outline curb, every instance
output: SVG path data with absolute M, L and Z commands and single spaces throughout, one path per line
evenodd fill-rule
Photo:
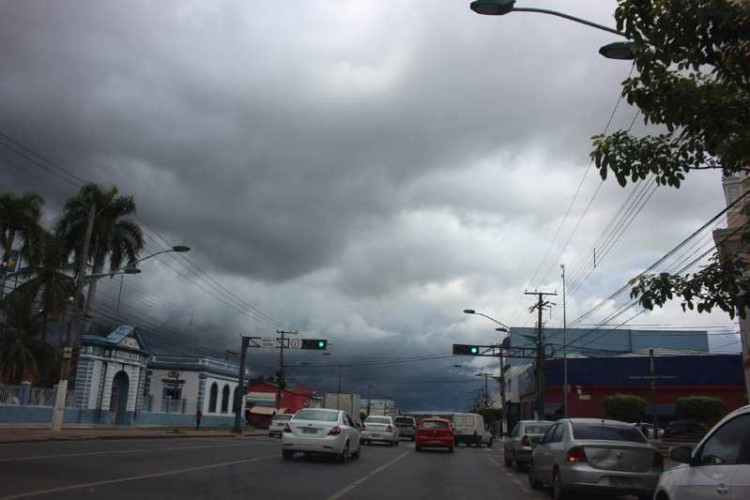
M 103 440 L 134 440 L 157 439 L 181 439 L 192 438 L 196 439 L 225 438 L 233 437 L 238 438 L 248 438 L 264 436 L 266 434 L 245 434 L 239 435 L 231 433 L 210 435 L 174 434 L 166 434 L 150 435 L 101 435 L 79 436 L 47 436 L 35 438 L 7 440 L 0 439 L 0 444 L 19 444 L 35 442 L 59 442 L 80 441 Z

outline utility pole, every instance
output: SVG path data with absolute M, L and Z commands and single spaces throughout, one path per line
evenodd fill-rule
M 544 307 L 550 303 L 545 301 L 543 297 L 557 295 L 556 293 L 552 293 L 533 291 L 535 292 L 525 292 L 526 295 L 532 295 L 537 296 L 537 303 L 531 308 L 532 312 L 536 308 L 538 313 L 537 338 L 536 375 L 536 397 L 537 419 L 541 420 L 545 418 L 545 392 L 544 388 L 545 384 L 545 365 L 546 359 L 544 348 L 543 326 L 542 315 Z
M 654 438 L 658 438 L 658 426 L 657 403 L 656 380 L 656 374 L 654 354 L 654 349 L 650 347 L 649 351 L 650 371 L 651 380 L 650 384 L 651 388 L 652 408 L 652 421 L 654 429 Z
M 337 408 L 340 409 L 340 399 L 342 388 L 342 371 L 343 365 L 338 365 L 339 370 L 338 375 L 338 380 L 337 401 Z
M 505 436 L 507 424 L 507 413 L 505 391 L 505 365 L 502 344 L 499 351 L 500 365 L 500 382 L 501 404 L 501 435 Z
M 276 404 L 275 406 L 277 410 L 280 408 L 282 397 L 282 384 L 284 389 L 286 387 L 284 359 L 285 341 L 285 334 L 298 334 L 298 331 L 291 331 L 277 330 L 276 333 L 281 335 L 280 342 L 279 374 L 279 378 L 277 390 Z
M 78 268 L 75 275 L 73 300 L 70 321 L 68 325 L 66 343 L 63 352 L 60 378 L 55 395 L 55 403 L 51 430 L 57 432 L 61 430 L 62 426 L 67 395 L 68 381 L 70 377 L 72 352 L 76 335 L 75 326 L 76 316 L 80 315 L 78 296 L 82 293 L 85 280 L 85 275 L 96 210 L 96 205 L 92 203 L 90 207 L 87 222 L 81 254 L 78 263 Z
M 241 422 L 241 417 L 244 412 L 245 379 L 245 373 L 246 355 L 250 339 L 246 336 L 242 336 L 242 339 L 240 355 L 240 367 L 238 381 L 238 389 L 235 404 L 236 406 L 234 427 L 231 432 L 240 434 L 242 433 Z
M 562 273 L 563 295 L 563 366 L 564 370 L 563 383 L 563 414 L 564 418 L 568 418 L 568 394 L 569 390 L 568 385 L 568 371 L 567 348 L 567 331 L 566 308 L 566 292 L 565 269 L 565 265 L 561 263 Z
M 478 377 L 484 377 L 485 386 L 484 389 L 484 400 L 485 408 L 489 406 L 488 380 L 491 375 L 490 373 L 485 372 L 476 373 Z

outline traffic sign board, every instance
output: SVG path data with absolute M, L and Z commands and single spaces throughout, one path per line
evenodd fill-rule
M 272 337 L 263 337 L 259 339 L 260 343 L 261 348 L 270 348 L 275 347 L 277 339 Z
M 291 349 L 301 349 L 302 347 L 302 340 L 298 338 L 294 338 L 289 340 L 289 343 L 288 348 Z

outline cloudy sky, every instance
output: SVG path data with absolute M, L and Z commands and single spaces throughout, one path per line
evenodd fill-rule
M 470 306 L 515 327 L 534 325 L 525 290 L 562 291 L 559 264 L 566 264 L 569 279 L 568 318 L 576 319 L 674 247 L 725 206 L 717 173 L 694 173 L 679 191 L 666 188 L 641 193 L 601 179 L 589 165 L 590 137 L 608 128 L 649 132 L 634 110 L 622 102 L 612 114 L 631 64 L 602 58 L 596 50 L 616 36 L 549 16 L 519 13 L 496 19 L 471 13 L 467 1 L 337 0 L 282 3 L 275 1 L 0 1 L 0 167 L 3 191 L 44 193 L 47 224 L 53 224 L 62 204 L 85 181 L 112 184 L 135 197 L 148 242 L 144 255 L 181 242 L 193 248 L 187 257 L 166 255 L 142 263 L 143 274 L 125 279 L 119 315 L 152 331 L 152 342 L 160 352 L 201 352 L 219 355 L 238 346 L 240 334 L 272 336 L 277 328 L 296 329 L 304 336 L 330 339 L 330 357 L 311 352 L 290 353 L 291 376 L 325 391 L 336 388 L 340 364 L 344 389 L 388 395 L 411 408 L 463 405 L 480 386 L 473 374 L 493 361 L 450 358 L 450 343 L 497 341 L 491 321 L 460 313 Z M 736 350 L 732 321 L 721 315 L 686 315 L 673 307 L 635 317 L 628 326 L 708 327 L 715 350 Z M 534 6 L 553 8 L 613 27 L 614 0 L 534 1 Z M 97 306 L 103 322 L 115 317 L 120 280 L 105 280 Z M 255 372 L 271 374 L 275 352 L 254 350 L 249 359 Z M 625 296 L 582 321 L 581 326 L 595 326 L 627 301 Z M 711 244 L 709 231 L 683 256 L 683 263 Z M 544 317 L 550 327 L 562 324 L 560 305 Z M 612 321 L 617 325 L 639 311 L 635 308 Z M 594 247 L 598 248 L 597 269 L 592 266 Z

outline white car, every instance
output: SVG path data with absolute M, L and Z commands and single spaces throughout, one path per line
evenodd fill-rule
M 284 427 L 289 421 L 293 415 L 289 414 L 277 414 L 272 417 L 268 430 L 269 432 L 269 437 L 276 437 L 281 438 L 283 431 Z
M 350 457 L 359 458 L 361 453 L 360 444 L 360 433 L 356 425 L 344 411 L 332 409 L 302 409 L 285 425 L 282 435 L 282 456 L 284 460 L 291 460 L 296 453 L 333 455 L 343 463 L 347 462 Z
M 632 425 L 638 428 L 643 433 L 645 437 L 652 439 L 661 439 L 664 433 L 664 429 L 659 427 L 655 436 L 653 424 L 647 423 L 632 423 Z
M 750 499 L 750 405 L 737 409 L 725 417 L 705 436 L 694 450 L 687 446 L 676 447 L 670 450 L 670 459 L 681 464 L 664 472 L 659 479 L 654 500 L 684 500 L 713 498 L 731 500 Z
M 392 446 L 398 446 L 399 442 L 399 430 L 390 416 L 368 416 L 364 422 L 364 426 L 361 433 L 361 439 L 366 444 L 375 441 L 379 441 L 388 443 Z

